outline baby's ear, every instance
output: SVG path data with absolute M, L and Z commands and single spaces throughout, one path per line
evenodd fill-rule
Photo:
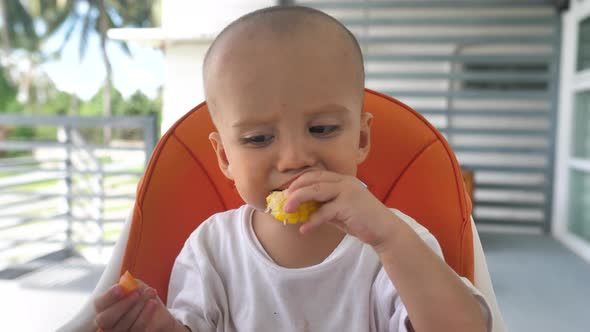
M 358 157 L 357 162 L 359 164 L 365 160 L 370 150 L 370 127 L 372 122 L 373 116 L 370 112 L 361 112 L 360 130 L 359 137 Z
M 231 167 L 228 159 L 226 153 L 223 143 L 220 136 L 218 132 L 213 132 L 209 134 L 209 139 L 216 154 L 218 162 L 219 167 L 222 172 L 228 179 L 233 180 L 233 176 L 231 173 Z

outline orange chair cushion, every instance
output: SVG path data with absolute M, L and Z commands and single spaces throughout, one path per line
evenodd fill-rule
M 411 216 L 428 229 L 439 241 L 448 264 L 460 275 L 467 277 L 473 282 L 474 259 L 470 218 L 471 204 L 465 190 L 459 166 L 449 145 L 439 132 L 418 113 L 395 99 L 367 89 L 365 93 L 364 111 L 371 112 L 374 116 L 371 134 L 371 151 L 368 158 L 359 168 L 358 177 L 367 184 L 370 191 L 388 206 L 394 207 Z M 215 130 L 208 113 L 206 104 L 202 103 L 183 116 L 161 139 L 154 151 L 138 189 L 130 232 L 121 270 L 130 272 L 158 290 L 162 300 L 166 300 L 170 274 L 175 258 L 189 235 L 199 224 L 214 213 L 239 207 L 243 202 L 233 185 L 219 170 L 216 157 L 208 139 L 209 133 Z

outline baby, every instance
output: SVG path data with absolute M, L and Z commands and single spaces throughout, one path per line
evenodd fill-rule
M 166 308 L 152 288 L 142 282 L 138 290 L 126 295 L 117 284 L 95 300 L 97 326 L 106 331 L 411 331 L 484 331 L 491 329 L 491 315 L 485 300 L 467 280 L 458 276 L 443 260 L 440 246 L 429 232 L 400 211 L 386 207 L 356 178 L 357 167 L 369 154 L 372 114 L 362 111 L 364 88 L 363 60 L 357 40 L 341 23 L 324 13 L 304 7 L 272 7 L 248 14 L 229 25 L 214 41 L 204 61 L 204 83 L 207 104 L 217 130 L 209 136 L 221 170 L 235 185 L 246 206 L 213 215 L 191 234 L 177 258 L 172 271 Z M 266 195 L 275 190 L 285 191 L 287 199 L 284 205 L 285 212 L 294 212 L 302 203 L 314 201 L 322 204 L 306 223 L 282 223 L 266 212 Z

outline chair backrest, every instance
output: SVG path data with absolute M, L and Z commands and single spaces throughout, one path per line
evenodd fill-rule
M 459 166 L 450 147 L 442 135 L 417 112 L 395 99 L 367 89 L 365 93 L 364 111 L 374 114 L 371 133 L 371 151 L 366 161 L 359 167 L 358 176 L 375 196 L 388 206 L 394 207 L 411 216 L 428 229 L 439 241 L 448 264 L 459 274 L 473 280 L 474 271 L 473 244 L 470 219 L 471 203 L 466 194 Z M 127 270 L 157 289 L 162 299 L 166 300 L 169 277 L 175 259 L 189 234 L 203 221 L 214 213 L 238 207 L 244 203 L 230 181 L 224 177 L 218 167 L 216 157 L 208 139 L 209 133 L 215 130 L 208 113 L 206 103 L 201 103 L 174 124 L 160 140 L 154 151 L 138 189 L 130 232 L 121 271 Z

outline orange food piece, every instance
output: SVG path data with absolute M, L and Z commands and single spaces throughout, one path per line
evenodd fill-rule
M 133 277 L 129 271 L 126 271 L 121 277 L 119 281 L 119 285 L 122 287 L 126 294 L 132 292 L 140 287 L 140 285 L 138 281 Z

